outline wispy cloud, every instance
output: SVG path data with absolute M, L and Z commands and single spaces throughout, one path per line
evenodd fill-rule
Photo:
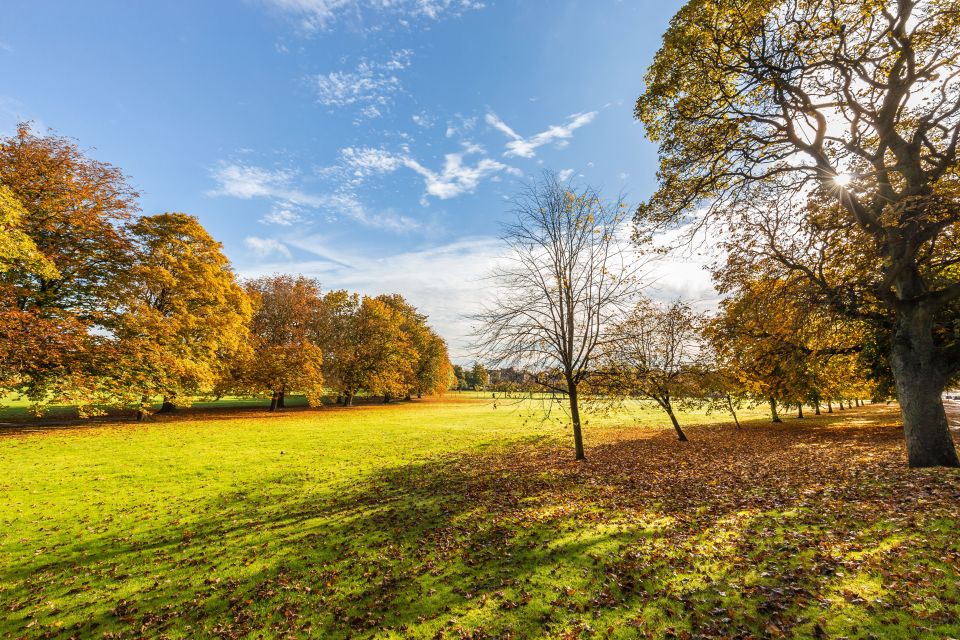
M 402 91 L 402 83 L 396 72 L 409 67 L 413 52 L 407 48 L 393 53 L 386 62 L 378 62 L 363 60 L 351 71 L 336 71 L 310 77 L 315 87 L 318 102 L 324 106 L 335 107 L 359 106 L 361 115 L 367 118 L 375 118 L 382 115 L 382 110 L 392 104 L 396 94 Z
M 567 145 L 575 130 L 590 123 L 598 115 L 597 111 L 583 113 L 578 113 L 568 116 L 566 123 L 562 125 L 552 125 L 546 130 L 529 137 L 522 137 L 494 113 L 490 111 L 485 117 L 486 123 L 510 138 L 503 156 L 531 158 L 535 157 L 538 148 L 551 143 L 555 143 L 561 147 Z
M 424 180 L 425 194 L 443 200 L 450 199 L 475 190 L 482 180 L 502 172 L 514 175 L 520 175 L 520 170 L 488 157 L 482 157 L 473 163 L 464 160 L 467 156 L 484 154 L 482 147 L 474 144 L 466 144 L 461 152 L 445 154 L 443 166 L 438 170 L 432 170 L 411 156 L 409 152 L 393 153 L 382 149 L 370 148 L 346 148 L 340 152 L 345 166 L 354 178 L 361 179 L 374 174 L 390 173 L 404 167 L 413 171 Z
M 287 259 L 291 259 L 292 255 L 288 247 L 278 240 L 271 238 L 264 238 L 253 236 L 244 238 L 244 243 L 250 252 L 260 259 L 268 258 L 274 255 L 278 255 Z
M 299 207 L 296 207 L 289 203 L 278 203 L 273 206 L 271 210 L 259 222 L 269 225 L 291 226 L 304 221 Z
M 411 21 L 422 20 L 433 22 L 446 18 L 459 16 L 469 11 L 482 8 L 484 4 L 477 0 L 262 0 L 266 5 L 271 6 L 297 19 L 301 28 L 308 32 L 328 29 L 337 21 L 343 19 L 351 19 L 356 22 L 380 22 L 390 20 L 396 24 L 409 25 Z
M 382 212 L 372 212 L 367 209 L 347 184 L 331 193 L 313 193 L 297 187 L 293 183 L 298 173 L 284 169 L 268 169 L 244 164 L 224 163 L 212 173 L 217 186 L 209 191 L 207 195 L 245 199 L 270 199 L 274 205 L 271 211 L 263 220 L 283 224 L 287 222 L 292 225 L 303 220 L 301 215 L 298 220 L 291 220 L 292 214 L 305 209 L 314 209 L 333 217 L 344 216 L 368 227 L 396 233 L 410 232 L 420 226 L 413 218 L 390 211 Z

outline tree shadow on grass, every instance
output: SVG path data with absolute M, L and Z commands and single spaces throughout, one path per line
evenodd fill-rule
M 955 471 L 910 471 L 904 467 L 902 433 L 883 412 L 864 412 L 764 429 L 691 428 L 689 443 L 679 443 L 668 433 L 638 432 L 592 448 L 585 463 L 573 462 L 567 449 L 529 441 L 496 451 L 458 453 L 384 470 L 351 485 L 315 488 L 279 481 L 220 496 L 182 526 L 154 529 L 126 540 L 104 537 L 80 543 L 84 557 L 25 565 L 4 580 L 18 585 L 4 594 L 26 635 L 134 637 L 335 637 L 364 636 L 485 638 L 542 636 L 683 637 L 870 637 L 957 636 L 960 612 L 960 547 L 956 535 L 960 477 Z M 77 572 L 87 575 L 88 592 L 64 583 Z M 63 603 L 54 615 L 42 606 L 49 600 Z

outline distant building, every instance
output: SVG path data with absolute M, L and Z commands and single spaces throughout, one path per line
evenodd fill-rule
M 532 383 L 534 379 L 533 375 L 528 372 L 510 366 L 509 368 L 495 369 L 489 371 L 490 381 L 491 385 L 506 383 L 521 385 Z

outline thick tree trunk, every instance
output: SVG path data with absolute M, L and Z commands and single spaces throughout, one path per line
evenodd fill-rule
M 739 422 L 738 417 L 734 408 L 731 397 L 728 393 L 726 397 L 728 408 L 735 422 L 736 428 L 739 429 L 741 428 L 741 424 Z
M 834 412 L 832 403 L 832 399 L 828 399 L 827 404 L 828 409 L 827 413 L 832 413 Z
M 276 408 L 279 409 L 285 409 L 285 390 L 281 390 L 278 392 Z
M 895 324 L 890 361 L 902 414 L 909 463 L 912 468 L 937 466 L 958 467 L 960 463 L 949 428 L 941 397 L 947 380 L 937 360 L 933 336 L 933 322 L 931 314 L 917 304 L 911 308 L 900 307 Z
M 585 460 L 585 456 L 583 442 L 579 410 L 577 386 L 568 378 L 568 396 L 572 419 L 575 449 L 575 460 Z
M 839 409 L 840 411 L 844 410 L 844 408 L 843 399 L 841 398 L 838 402 Z
M 670 418 L 673 426 L 677 434 L 679 441 L 686 442 L 688 439 L 682 429 L 673 411 L 672 406 L 668 400 L 664 406 L 664 407 Z
M 798 404 L 798 419 L 804 419 L 803 408 L 802 402 L 801 404 Z
M 383 399 L 383 404 L 390 403 L 391 399 L 391 398 L 390 394 L 384 394 Z
M 161 407 L 158 411 L 158 413 L 172 413 L 175 409 L 174 404 L 165 396 L 162 401 Z
M 354 397 L 352 393 L 348 393 L 345 395 L 344 406 L 348 407 L 352 407 L 353 405 L 353 397 Z
M 337 405 L 341 405 L 343 402 L 343 398 L 342 394 L 337 394 L 335 403 Z
M 279 397 L 279 392 L 273 392 L 271 396 L 271 400 L 269 408 L 269 411 L 273 412 L 277 410 L 278 403 Z
M 775 398 L 771 396 L 769 399 L 769 403 L 771 414 L 771 418 L 773 423 L 781 423 L 782 421 L 778 413 L 777 408 L 777 404 Z

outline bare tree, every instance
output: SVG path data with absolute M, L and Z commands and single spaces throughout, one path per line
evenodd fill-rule
M 667 305 L 643 298 L 615 331 L 616 341 L 606 355 L 608 387 L 619 395 L 639 397 L 655 401 L 668 415 L 680 441 L 688 440 L 675 415 L 675 403 L 683 401 L 697 390 L 699 380 L 705 373 L 709 360 L 700 329 L 703 318 L 694 313 L 689 304 L 679 300 Z
M 477 316 L 476 345 L 481 358 L 495 366 L 521 366 L 536 373 L 540 387 L 565 395 L 569 402 L 577 460 L 585 460 L 580 417 L 579 388 L 590 375 L 601 348 L 610 337 L 613 326 L 624 316 L 639 287 L 639 272 L 643 265 L 631 253 L 621 230 L 627 208 L 622 199 L 607 203 L 591 186 L 578 190 L 560 181 L 554 173 L 546 172 L 541 180 L 526 187 L 513 203 L 517 221 L 506 225 L 503 239 L 509 251 L 503 261 L 491 274 L 492 300 Z

